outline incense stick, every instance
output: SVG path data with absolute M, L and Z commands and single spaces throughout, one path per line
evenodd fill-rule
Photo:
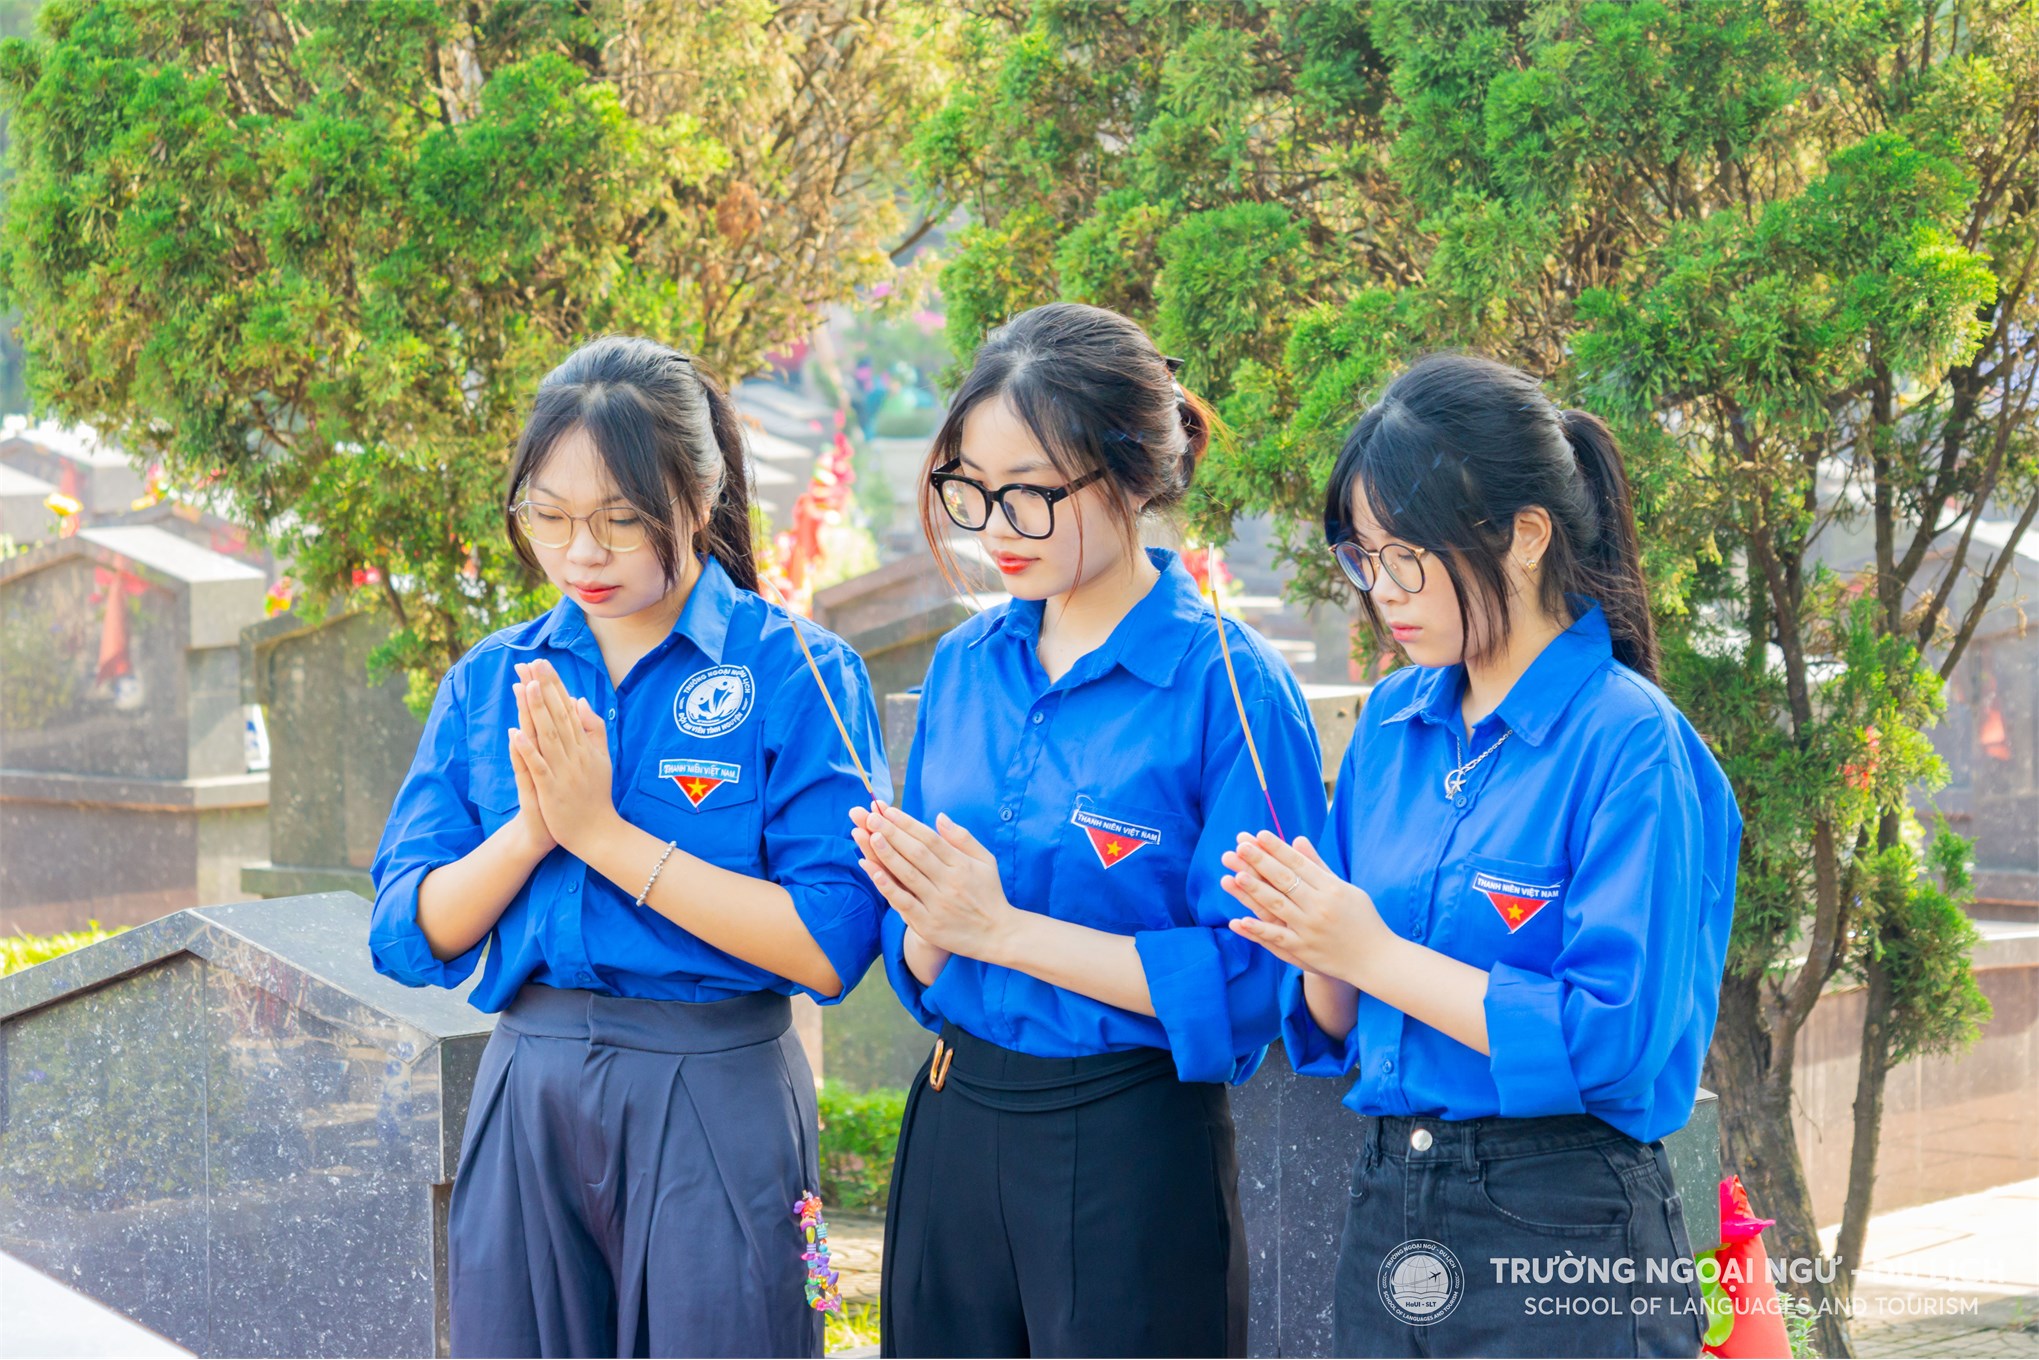
M 1252 732 L 1228 644 L 1219 588 L 1219 557 L 1217 548 L 1213 545 L 1207 549 L 1206 567 L 1210 593 L 1223 660 L 1245 742 L 1277 836 L 1286 841 Z
M 867 791 L 875 802 L 878 797 L 869 775 L 849 734 L 804 637 L 797 613 L 783 594 L 763 571 L 758 572 L 759 581 L 769 585 L 787 614 L 811 675 L 819 689 L 844 746 L 850 756 Z

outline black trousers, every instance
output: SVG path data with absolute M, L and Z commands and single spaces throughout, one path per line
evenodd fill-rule
M 1689 1268 L 1692 1249 L 1662 1143 L 1642 1143 L 1589 1115 L 1459 1121 L 1371 1116 L 1353 1176 L 1335 1283 L 1334 1350 L 1340 1356 L 1698 1356 L 1705 1322 L 1700 1288 Z
M 934 1090 L 925 1064 L 911 1087 L 894 1167 L 884 1247 L 880 1353 L 889 1356 L 1242 1356 L 1246 1344 L 1247 1266 L 1228 1093 L 1223 1085 L 1180 1082 L 1169 1054 L 1153 1049 L 1072 1059 L 1042 1059 L 1007 1050 L 949 1027 L 942 1037 L 955 1051 L 941 1091 Z

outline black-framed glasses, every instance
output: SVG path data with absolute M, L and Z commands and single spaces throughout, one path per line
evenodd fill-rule
M 535 544 L 552 549 L 565 548 L 571 544 L 576 522 L 586 522 L 594 542 L 608 553 L 624 553 L 642 548 L 649 540 L 648 528 L 641 514 L 632 507 L 609 507 L 584 516 L 577 516 L 547 502 L 524 499 L 512 506 L 511 511 L 527 538 Z M 675 497 L 668 502 L 668 508 L 679 499 Z
M 1361 592 L 1371 593 L 1378 579 L 1377 570 L 1384 573 L 1401 589 L 1411 594 L 1420 592 L 1424 583 L 1423 559 L 1427 550 L 1391 541 L 1378 551 L 1367 549 L 1353 540 L 1347 539 L 1332 546 L 1331 551 L 1346 575 Z
M 1106 475 L 1104 469 L 1097 469 L 1061 487 L 1047 487 L 1013 482 L 993 490 L 976 480 L 954 472 L 961 460 L 951 460 L 930 474 L 930 479 L 950 520 L 964 530 L 980 531 L 988 524 L 993 504 L 997 504 L 1016 533 L 1027 539 L 1047 539 L 1054 531 L 1054 505 Z

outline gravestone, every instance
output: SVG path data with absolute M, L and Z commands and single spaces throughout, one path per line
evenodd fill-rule
M 0 463 L 0 535 L 18 545 L 29 545 L 57 535 L 57 516 L 45 502 L 57 489 L 52 483 L 8 465 Z
M 347 893 L 185 910 L 0 980 L 0 1249 L 202 1355 L 416 1356 L 447 1353 L 444 1223 L 469 1093 L 493 1019 L 469 1008 L 460 993 L 405 987 L 374 973 L 366 946 L 369 904 Z
M 245 528 L 219 515 L 181 501 L 162 499 L 134 508 L 93 518 L 94 525 L 102 527 L 153 525 L 187 541 L 246 564 L 263 573 L 266 585 L 274 585 L 282 572 L 273 552 L 259 544 Z
M 47 423 L 31 424 L 25 416 L 15 415 L 0 423 L 0 463 L 37 477 L 79 502 L 88 520 L 126 511 L 145 491 L 144 478 L 125 451 L 100 439 L 90 428 Z
M 244 701 L 263 707 L 270 743 L 269 855 L 266 862 L 247 864 L 239 881 L 245 890 L 268 898 L 343 889 L 374 899 L 369 870 L 391 807 L 424 729 L 404 704 L 405 681 L 397 674 L 372 687 L 368 681 L 368 656 L 388 635 L 387 625 L 367 614 L 348 613 L 313 624 L 289 612 L 243 628 L 241 646 Z
M 837 634 L 862 656 L 881 704 L 887 696 L 917 687 L 923 679 L 941 636 L 971 616 L 974 610 L 943 579 L 932 556 L 924 552 L 898 560 L 814 593 L 812 615 L 815 622 Z
M 0 836 L 10 849 L 0 857 L 0 930 L 51 931 L 78 928 L 93 918 L 109 924 L 133 923 L 202 902 L 237 899 L 241 864 L 266 858 L 268 776 L 248 773 L 240 677 L 239 630 L 262 616 L 265 582 L 261 572 L 153 526 L 92 527 L 0 562 Z

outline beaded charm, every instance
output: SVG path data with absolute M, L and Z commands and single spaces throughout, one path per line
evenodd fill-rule
M 800 1257 L 807 1264 L 806 1297 L 810 1308 L 826 1313 L 839 1313 L 842 1305 L 838 1274 L 831 1268 L 826 1223 L 822 1215 L 823 1204 L 819 1196 L 811 1191 L 803 1194 L 793 1207 L 804 1232 L 805 1248 Z

